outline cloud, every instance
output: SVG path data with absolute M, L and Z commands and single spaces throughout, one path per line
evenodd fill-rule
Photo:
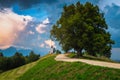
M 107 7 L 107 11 L 108 10 L 106 14 L 105 15 L 106 20 L 108 24 L 108 26 L 111 26 L 113 28 L 120 29 L 119 24 L 120 26 L 120 6 L 114 5 L 111 6 L 113 7 Z M 115 16 L 112 16 L 113 15 Z
M 24 49 L 25 50 L 33 50 L 30 48 L 22 46 L 12 45 L 12 47 L 14 47 L 18 50 Z
M 49 24 L 50 22 L 48 18 L 47 18 L 41 23 L 45 24 Z
M 42 34 L 46 32 L 45 28 L 47 27 L 50 22 L 48 18 L 45 19 L 45 20 L 36 27 L 36 31 L 41 34 Z
M 34 35 L 35 33 L 33 31 L 29 31 L 28 34 Z
M 32 17 L 30 16 L 19 15 L 11 11 L 13 10 L 9 9 L 5 9 L 1 12 L 0 13 L 0 47 L 1 49 L 6 48 L 10 46 L 14 43 L 15 39 L 17 38 L 19 33 L 25 30 L 26 26 L 28 23 L 28 22 L 32 20 Z
M 30 8 L 37 5 L 44 3 L 45 4 L 51 4 L 57 2 L 57 0 L 0 0 L 0 7 L 7 8 L 11 7 L 16 4 L 20 6 L 20 8 L 25 9 Z
M 55 44 L 55 42 L 51 40 L 45 40 L 44 43 L 49 47 L 54 46 L 52 47 L 56 47 Z
M 101 9 L 102 10 L 106 10 L 104 9 L 108 6 L 112 6 L 114 4 L 118 6 L 120 6 L 120 0 L 99 0 L 99 3 L 98 4 Z
M 115 47 L 120 47 L 120 35 L 118 35 L 120 32 L 120 6 L 115 4 L 110 5 L 112 6 L 108 6 L 105 8 L 107 11 L 105 14 L 106 23 L 108 24 L 108 29 L 110 30 L 107 30 L 111 33 L 112 37 L 112 38 L 115 42 L 116 43 L 112 46 Z
M 45 33 L 46 31 L 43 29 L 47 26 L 43 24 L 39 24 L 36 28 L 36 31 L 41 34 Z
M 39 45 L 41 46 L 39 47 L 44 48 L 45 44 L 43 43 Z

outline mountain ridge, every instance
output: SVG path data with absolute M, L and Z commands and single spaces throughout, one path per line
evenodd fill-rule
M 8 56 L 6 57 L 12 56 L 17 52 L 19 52 L 23 54 L 25 56 L 29 54 L 32 50 L 30 49 L 18 48 L 19 47 L 10 46 L 9 48 L 5 49 L 0 49 L 0 52 L 2 52 L 4 56 Z

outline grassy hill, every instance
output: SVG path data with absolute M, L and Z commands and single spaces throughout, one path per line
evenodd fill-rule
M 102 67 L 90 65 L 84 63 L 78 62 L 70 63 L 72 62 L 61 62 L 61 61 L 59 62 L 55 61 L 54 58 L 56 55 L 47 55 L 45 59 L 45 57 L 34 63 L 28 64 L 28 66 L 26 65 L 21 67 L 4 73 L 1 75 L 0 76 L 0 80 L 7 80 L 8 77 L 8 80 L 15 80 L 13 79 L 22 80 L 120 80 L 120 70 L 118 69 L 114 69 Z M 22 73 L 18 75 L 16 73 L 20 71 Z M 25 68 L 25 66 L 29 68 L 29 69 L 24 70 Z M 6 78 L 1 78 L 3 76 L 7 78 L 5 79 Z M 21 68 L 24 67 L 23 70 L 23 72 Z M 33 64 L 35 65 L 32 65 Z
M 22 75 L 28 70 L 34 66 L 40 61 L 48 57 L 49 56 L 45 56 L 43 57 L 39 60 L 28 64 L 22 66 L 8 71 L 1 73 L 0 74 L 0 80 L 16 80 L 16 78 L 20 77 Z

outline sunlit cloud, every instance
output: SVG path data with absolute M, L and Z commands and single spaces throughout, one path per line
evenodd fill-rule
M 48 18 L 46 19 L 36 27 L 36 31 L 41 34 L 42 34 L 46 32 L 45 28 L 47 27 L 50 22 Z
M 34 35 L 35 33 L 33 31 L 29 31 L 28 34 Z
M 43 24 L 49 24 L 50 22 L 48 18 L 46 18 L 43 22 Z
M 44 41 L 46 45 L 50 48 L 51 46 L 56 47 L 55 44 L 55 42 L 51 40 L 46 40 Z
M 12 45 L 18 36 L 19 33 L 25 30 L 26 26 L 30 20 L 31 21 L 32 21 L 32 17 L 30 16 L 19 15 L 15 13 L 10 9 L 5 9 L 1 12 L 0 13 L 0 49 L 8 48 L 8 47 Z
M 47 26 L 43 24 L 39 24 L 36 28 L 36 31 L 41 34 L 45 33 L 46 31 L 44 28 Z

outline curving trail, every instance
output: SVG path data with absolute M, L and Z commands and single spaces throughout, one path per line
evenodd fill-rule
M 118 63 L 105 62 L 101 61 L 90 60 L 84 59 L 70 58 L 65 56 L 67 55 L 64 54 L 60 54 L 56 56 L 55 60 L 58 61 L 72 62 L 83 62 L 91 65 L 95 65 L 99 66 L 112 68 L 119 69 L 120 69 L 120 64 Z

